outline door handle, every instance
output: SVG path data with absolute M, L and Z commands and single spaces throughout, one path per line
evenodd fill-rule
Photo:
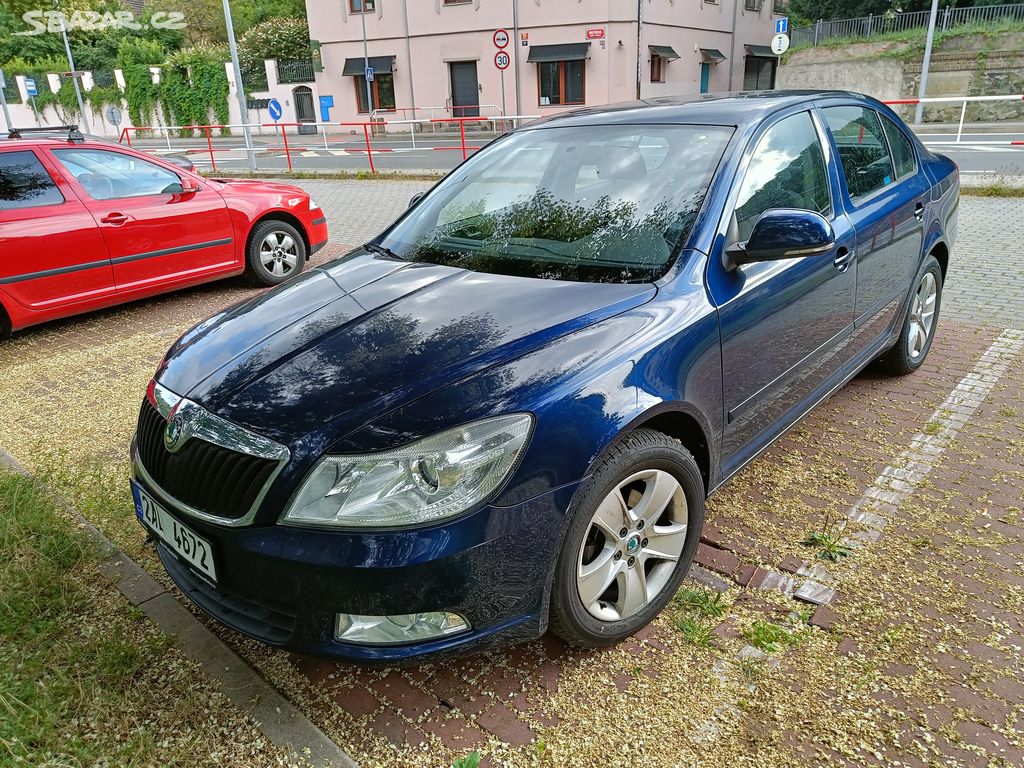
M 854 250 L 849 250 L 844 248 L 840 248 L 833 261 L 833 265 L 838 272 L 842 273 L 848 270 L 854 259 L 855 255 Z
M 126 215 L 118 212 L 113 212 L 108 214 L 101 219 L 101 223 L 109 224 L 119 226 L 128 222 L 130 218 Z
M 922 221 L 924 217 L 924 207 L 923 203 L 919 202 L 915 205 L 914 212 L 914 216 L 917 221 Z

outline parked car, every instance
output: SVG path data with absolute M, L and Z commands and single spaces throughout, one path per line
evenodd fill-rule
M 615 643 L 651 621 L 677 590 L 698 548 L 707 497 L 806 413 L 874 360 L 891 374 L 909 374 L 923 364 L 932 343 L 956 228 L 960 178 L 952 160 L 926 150 L 892 111 L 872 98 L 841 92 L 775 92 L 706 98 L 673 98 L 577 111 L 519 129 L 489 145 L 438 183 L 380 236 L 344 257 L 197 325 L 170 348 L 147 389 L 132 449 L 136 509 L 172 579 L 199 607 L 249 636 L 305 653 L 381 662 L 472 650 L 536 637 L 547 630 L 584 647 Z
M 311 255 L 327 242 L 326 217 L 307 193 L 293 186 L 269 182 L 206 179 L 173 164 L 106 141 L 86 138 L 72 128 L 59 135 L 22 129 L 0 143 L 0 247 L 5 255 L 0 261 L 0 334 L 42 322 L 243 273 L 255 284 L 275 285 L 299 273 Z

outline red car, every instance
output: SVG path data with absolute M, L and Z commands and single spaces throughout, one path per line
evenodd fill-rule
M 73 129 L 59 135 L 51 133 L 31 137 L 29 131 L 12 131 L 0 148 L 0 334 L 43 322 L 243 273 L 255 284 L 275 285 L 299 273 L 310 256 L 327 242 L 326 217 L 309 195 L 297 187 L 271 182 L 209 179 L 129 148 L 83 137 Z

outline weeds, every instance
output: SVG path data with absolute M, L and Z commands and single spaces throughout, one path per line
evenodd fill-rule
M 796 634 L 778 625 L 765 620 L 756 620 L 744 633 L 744 637 L 755 647 L 767 653 L 772 653 L 780 651 L 785 647 L 796 642 Z
M 817 558 L 835 562 L 851 554 L 853 550 L 847 545 L 842 543 L 841 530 L 838 521 L 830 514 L 826 514 L 821 529 L 817 531 L 809 531 L 806 536 L 800 543 L 804 546 L 817 548 Z
M 464 756 L 456 758 L 453 762 L 451 768 L 478 768 L 482 758 L 479 752 L 475 751 Z
M 673 603 L 677 610 L 673 620 L 674 625 L 688 644 L 704 647 L 710 645 L 713 627 L 725 614 L 728 606 L 722 594 L 711 590 L 696 588 L 684 588 L 673 598 Z

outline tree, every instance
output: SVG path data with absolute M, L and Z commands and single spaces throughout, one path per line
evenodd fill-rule
M 248 85 L 259 84 L 264 81 L 264 59 L 277 59 L 284 60 L 310 57 L 310 51 L 308 25 L 305 18 L 288 18 L 286 19 L 272 19 L 258 24 L 247 31 L 238 41 L 239 62 L 244 82 Z

